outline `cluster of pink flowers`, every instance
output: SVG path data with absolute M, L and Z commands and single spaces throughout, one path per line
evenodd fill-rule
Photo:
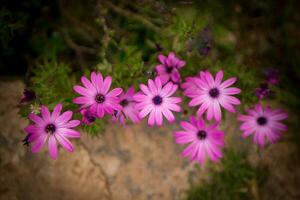
M 156 67 L 157 76 L 154 80 L 149 79 L 147 85 L 143 84 L 139 85 L 140 91 L 135 92 L 134 87 L 130 87 L 125 93 L 122 88 L 115 88 L 111 89 L 112 80 L 111 76 L 103 77 L 101 73 L 92 72 L 90 78 L 83 76 L 81 78 L 82 85 L 75 85 L 73 90 L 81 96 L 74 98 L 73 102 L 81 106 L 79 110 L 82 116 L 82 120 L 71 120 L 72 116 L 72 111 L 67 111 L 61 114 L 62 104 L 58 104 L 51 114 L 46 106 L 41 106 L 41 116 L 30 114 L 29 118 L 33 123 L 26 127 L 25 130 L 28 134 L 27 141 L 32 144 L 32 152 L 39 152 L 47 141 L 51 158 L 56 159 L 58 153 L 57 142 L 68 151 L 72 152 L 74 148 L 68 138 L 76 138 L 80 137 L 80 133 L 72 128 L 77 127 L 80 123 L 90 125 L 107 115 L 112 117 L 112 122 L 118 122 L 125 125 L 128 118 L 135 124 L 147 117 L 149 126 L 162 126 L 164 118 L 170 123 L 175 122 L 175 112 L 180 112 L 182 99 L 175 95 L 179 85 L 186 97 L 190 98 L 189 106 L 198 108 L 195 116 L 191 116 L 189 121 L 181 121 L 180 124 L 183 130 L 173 132 L 176 143 L 181 144 L 189 144 L 183 152 L 181 156 L 188 157 L 192 161 L 196 160 L 201 164 L 205 163 L 206 157 L 217 163 L 222 156 L 222 149 L 225 143 L 224 139 L 225 133 L 218 129 L 222 119 L 222 110 L 224 109 L 235 114 L 237 105 L 241 104 L 240 100 L 234 96 L 242 91 L 238 88 L 233 86 L 237 79 L 234 76 L 223 81 L 224 75 L 222 70 L 218 71 L 214 77 L 209 71 L 200 71 L 197 76 L 185 78 L 185 82 L 181 83 L 179 70 L 186 65 L 185 61 L 179 59 L 173 52 L 167 56 L 161 55 L 157 56 L 160 62 Z M 258 103 L 254 109 L 248 109 L 248 115 L 241 115 L 237 118 L 243 122 L 241 129 L 243 132 L 242 136 L 246 137 L 253 134 L 255 143 L 262 147 L 266 144 L 266 139 L 272 143 L 276 142 L 281 136 L 282 132 L 286 131 L 287 127 L 279 121 L 287 118 L 287 113 L 277 109 L 273 110 L 269 107 L 264 108 Z M 205 115 L 207 121 L 205 121 L 203 115 Z

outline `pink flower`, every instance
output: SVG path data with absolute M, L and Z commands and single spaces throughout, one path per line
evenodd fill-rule
M 172 97 L 170 96 L 176 92 L 178 86 L 170 82 L 163 86 L 159 77 L 156 77 L 154 81 L 150 79 L 148 81 L 148 88 L 145 84 L 140 84 L 140 88 L 143 92 L 134 95 L 134 100 L 138 102 L 135 107 L 139 110 L 139 117 L 142 118 L 146 117 L 149 113 L 148 125 L 152 126 L 156 123 L 159 126 L 161 126 L 163 121 L 163 114 L 169 122 L 172 122 L 176 119 L 171 111 L 179 112 L 181 109 L 177 104 L 181 102 L 181 98 L 177 97 Z
M 243 132 L 243 137 L 246 137 L 254 133 L 254 143 L 258 144 L 261 148 L 266 144 L 266 139 L 273 143 L 280 139 L 283 131 L 287 131 L 287 126 L 281 123 L 280 121 L 288 118 L 288 114 L 278 109 L 272 110 L 268 105 L 265 109 L 259 104 L 257 104 L 254 109 L 248 109 L 248 115 L 241 115 L 237 118 L 243 122 L 240 128 Z
M 50 155 L 52 159 L 56 159 L 58 154 L 57 141 L 61 144 L 63 148 L 72 153 L 74 149 L 72 144 L 68 138 L 79 138 L 81 133 L 72 129 L 80 124 L 80 120 L 71 120 L 73 114 L 72 111 L 67 111 L 61 114 L 62 107 L 62 103 L 58 103 L 51 114 L 46 106 L 41 106 L 41 117 L 37 115 L 33 114 L 29 114 L 29 119 L 35 123 L 27 126 L 24 130 L 28 133 L 30 133 L 28 141 L 33 144 L 31 149 L 33 153 L 39 152 L 42 148 L 48 139 L 48 146 Z
M 214 117 L 217 121 L 221 121 L 221 110 L 220 106 L 224 107 L 227 110 L 231 112 L 235 112 L 234 105 L 239 105 L 240 103 L 239 99 L 230 95 L 238 94 L 241 90 L 235 87 L 228 87 L 237 81 L 235 77 L 230 78 L 222 83 L 223 73 L 221 69 L 217 74 L 215 80 L 212 76 L 210 72 L 204 72 L 203 78 L 199 77 L 194 79 L 195 84 L 200 89 L 189 90 L 187 96 L 189 96 L 193 99 L 189 102 L 189 106 L 196 106 L 200 105 L 196 115 L 201 116 L 206 110 L 206 116 L 209 121 Z
M 84 108 L 80 110 L 81 115 L 83 116 L 82 121 L 84 124 L 89 125 L 95 121 L 97 117 L 95 113 L 93 113 L 88 109 Z
M 222 156 L 221 148 L 224 146 L 224 132 L 217 129 L 218 123 L 213 124 L 209 126 L 206 126 L 204 121 L 201 118 L 197 119 L 194 116 L 190 117 L 190 122 L 182 121 L 180 122 L 180 126 L 185 130 L 174 132 L 174 136 L 177 144 L 185 144 L 190 143 L 187 147 L 182 153 L 182 157 L 189 157 L 190 161 L 197 160 L 201 165 L 205 162 L 207 154 L 212 161 L 217 162 Z
M 163 85 L 167 83 L 169 81 L 173 81 L 174 83 L 178 83 L 180 80 L 180 75 L 178 70 L 183 67 L 186 63 L 186 62 L 177 58 L 173 52 L 170 52 L 167 58 L 163 55 L 161 53 L 158 57 L 158 59 L 162 63 L 156 66 L 156 70 L 161 81 Z
M 121 111 L 117 111 L 113 116 L 113 121 L 120 121 L 120 123 L 124 125 L 125 123 L 125 118 L 127 118 L 128 117 L 132 122 L 137 123 L 140 121 L 139 112 L 135 109 L 135 105 L 136 103 L 133 98 L 133 97 L 135 94 L 135 92 L 134 87 L 130 87 L 126 93 L 122 93 L 119 98 L 120 100 L 120 105 L 122 106 L 122 110 Z
M 90 108 L 90 111 L 97 114 L 97 117 L 102 118 L 105 113 L 112 115 L 114 112 L 114 110 L 121 110 L 122 106 L 119 104 L 119 100 L 118 96 L 122 93 L 122 88 L 115 88 L 109 92 L 110 87 L 112 82 L 112 77 L 108 76 L 103 80 L 101 73 L 92 72 L 91 75 L 91 82 L 84 76 L 81 77 L 81 80 L 84 87 L 77 85 L 73 88 L 75 91 L 84 96 L 76 97 L 73 101 L 74 103 L 83 105 L 80 108 Z

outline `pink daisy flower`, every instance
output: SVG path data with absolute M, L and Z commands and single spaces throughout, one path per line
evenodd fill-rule
M 185 144 L 190 143 L 187 147 L 182 153 L 182 157 L 189 157 L 190 161 L 197 160 L 200 164 L 204 164 L 207 156 L 213 161 L 216 162 L 223 156 L 221 149 L 224 145 L 224 132 L 217 129 L 218 123 L 213 124 L 209 126 L 206 126 L 204 120 L 200 118 L 197 120 L 194 116 L 190 117 L 190 122 L 182 121 L 180 122 L 180 126 L 184 129 L 181 131 L 174 132 L 174 136 L 177 144 Z
M 171 97 L 176 91 L 178 86 L 170 82 L 163 86 L 159 77 L 156 77 L 154 81 L 150 79 L 148 81 L 148 86 L 144 85 L 145 84 L 140 84 L 140 88 L 142 92 L 134 95 L 134 100 L 138 102 L 135 107 L 139 110 L 139 117 L 142 118 L 146 117 L 149 113 L 148 124 L 150 126 L 154 126 L 152 125 L 156 124 L 161 127 L 163 120 L 163 114 L 169 122 L 172 122 L 176 119 L 171 111 L 179 112 L 181 109 L 177 104 L 181 102 L 181 98 L 177 97 Z
M 178 70 L 183 67 L 186 63 L 186 62 L 177 58 L 173 52 L 171 52 L 167 57 L 161 54 L 158 56 L 158 60 L 162 63 L 156 66 L 156 71 L 163 85 L 167 83 L 169 81 L 173 81 L 171 82 L 178 83 L 180 80 L 180 74 Z
M 254 142 L 262 148 L 265 144 L 267 139 L 270 143 L 274 143 L 281 138 L 282 132 L 287 130 L 287 126 L 281 123 L 280 121 L 288 118 L 288 114 L 279 109 L 272 110 L 268 105 L 265 109 L 258 103 L 253 109 L 248 109 L 248 115 L 241 115 L 237 118 L 243 122 L 240 128 L 243 132 L 243 137 L 247 137 L 252 134 L 254 134 L 254 139 L 253 137 Z
M 122 93 L 119 98 L 120 100 L 120 105 L 122 106 L 122 110 L 121 111 L 117 111 L 113 116 L 113 122 L 120 121 L 120 123 L 124 125 L 126 120 L 124 119 L 129 118 L 132 122 L 137 123 L 140 121 L 139 112 L 135 109 L 135 105 L 136 103 L 133 98 L 133 97 L 135 94 L 135 92 L 134 87 L 130 87 L 126 93 Z
M 110 87 L 112 82 L 112 78 L 108 75 L 104 80 L 101 73 L 91 72 L 91 81 L 84 76 L 81 77 L 81 81 L 84 87 L 77 85 L 72 88 L 77 92 L 83 96 L 77 97 L 72 101 L 76 104 L 82 104 L 81 108 L 89 108 L 92 113 L 96 113 L 98 118 L 102 118 L 105 113 L 112 115 L 114 112 L 114 110 L 121 110 L 122 106 L 119 104 L 119 100 L 118 96 L 122 93 L 122 88 L 115 88 L 109 92 Z
M 95 113 L 93 113 L 88 109 L 84 108 L 80 110 L 81 115 L 83 116 L 82 121 L 84 124 L 89 125 L 95 121 L 97 117 Z
M 80 120 L 71 120 L 73 114 L 72 111 L 67 111 L 61 114 L 62 107 L 62 103 L 58 103 L 51 114 L 46 106 L 41 106 L 41 117 L 32 113 L 29 114 L 29 118 L 34 124 L 29 125 L 24 129 L 29 135 L 28 142 L 33 143 L 31 149 L 33 153 L 39 152 L 42 148 L 48 139 L 48 146 L 50 155 L 52 159 L 56 159 L 58 154 L 57 142 L 61 144 L 63 148 L 72 153 L 74 149 L 72 144 L 68 138 L 79 138 L 81 133 L 72 129 L 80 124 Z
M 239 105 L 240 103 L 239 99 L 231 95 L 239 94 L 241 90 L 235 87 L 228 87 L 237 81 L 235 77 L 230 78 L 222 83 L 223 71 L 221 70 L 216 74 L 215 80 L 212 76 L 210 72 L 204 72 L 203 78 L 195 78 L 194 81 L 196 85 L 199 89 L 193 90 L 189 90 L 186 95 L 189 96 L 193 99 L 188 103 L 191 107 L 200 105 L 196 115 L 201 116 L 206 110 L 206 116 L 209 121 L 213 118 L 218 121 L 222 120 L 221 119 L 221 110 L 220 106 L 221 106 L 230 112 L 235 112 L 234 105 Z

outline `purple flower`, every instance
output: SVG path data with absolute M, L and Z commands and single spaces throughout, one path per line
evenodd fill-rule
M 179 69 L 183 67 L 186 63 L 186 62 L 177 58 L 173 52 L 170 52 L 167 58 L 163 55 L 161 53 L 158 57 L 158 59 L 162 63 L 156 66 L 156 71 L 163 85 L 167 83 L 168 81 L 172 81 L 174 83 L 178 83 L 180 80 L 180 76 Z
M 207 155 L 212 161 L 217 162 L 222 156 L 221 148 L 224 146 L 224 132 L 217 129 L 218 123 L 213 124 L 209 126 L 206 126 L 204 121 L 201 118 L 197 119 L 194 116 L 190 117 L 190 122 L 182 121 L 180 122 L 180 126 L 184 129 L 181 131 L 176 131 L 174 134 L 175 139 L 177 144 L 185 144 L 189 143 L 189 144 L 182 154 L 183 157 L 189 157 L 190 161 L 197 160 L 200 164 L 204 164 Z
M 206 56 L 210 53 L 211 49 L 212 41 L 212 35 L 211 28 L 208 26 L 206 26 L 200 33 L 201 42 L 200 43 L 200 47 L 198 49 L 199 53 L 204 56 Z
M 233 105 L 239 105 L 240 103 L 239 99 L 231 95 L 239 94 L 242 91 L 238 88 L 234 87 L 228 87 L 237 81 L 235 77 L 230 78 L 222 83 L 223 76 L 223 72 L 224 71 L 220 70 L 214 79 L 210 72 L 200 73 L 200 78 L 192 79 L 196 85 L 197 89 L 190 90 L 185 94 L 193 99 L 188 103 L 191 107 L 200 105 L 196 115 L 201 116 L 206 110 L 206 116 L 208 120 L 215 118 L 215 120 L 220 121 L 221 119 L 221 110 L 220 106 L 224 107 L 227 110 L 231 112 L 235 112 L 235 109 Z
M 268 106 L 264 109 L 259 103 L 253 109 L 249 109 L 247 115 L 240 115 L 237 119 L 243 122 L 240 128 L 243 132 L 243 137 L 247 137 L 252 134 L 254 135 L 254 143 L 258 144 L 261 148 L 264 146 L 267 140 L 273 143 L 280 139 L 283 131 L 287 131 L 287 126 L 281 123 L 280 121 L 288 118 L 288 114 L 279 109 L 272 109 Z
M 279 71 L 275 69 L 267 69 L 262 73 L 264 73 L 266 80 L 267 83 L 271 85 L 275 85 L 279 83 Z
M 99 118 L 103 118 L 105 113 L 112 115 L 114 114 L 114 110 L 121 110 L 122 106 L 119 104 L 119 100 L 118 96 L 122 93 L 122 88 L 115 88 L 109 92 L 110 87 L 112 82 L 112 78 L 108 75 L 104 80 L 101 73 L 91 72 L 91 81 L 84 76 L 81 77 L 81 80 L 84 87 L 77 85 L 72 88 L 77 92 L 83 96 L 77 97 L 73 100 L 74 103 L 83 105 L 80 108 L 89 108 L 92 113 L 96 113 Z
M 62 103 L 58 103 L 51 114 L 46 106 L 41 106 L 41 117 L 32 113 L 29 114 L 29 118 L 34 124 L 29 125 L 24 129 L 29 135 L 28 142 L 33 144 L 31 149 L 34 154 L 40 151 L 48 139 L 48 146 L 50 155 L 52 159 L 56 159 L 58 154 L 57 141 L 61 144 L 63 148 L 72 153 L 74 149 L 72 144 L 68 138 L 80 138 L 80 133 L 72 128 L 79 126 L 80 122 L 79 120 L 71 120 L 73 114 L 72 111 L 67 111 L 61 114 L 62 107 Z
M 23 96 L 21 100 L 20 99 L 20 103 L 24 103 L 32 101 L 36 99 L 36 95 L 35 92 L 27 89 L 24 89 L 23 94 Z
M 264 84 L 261 84 L 259 88 L 256 88 L 255 93 L 255 94 L 260 100 L 271 95 L 273 93 L 269 87 L 267 83 L 262 83 Z
M 139 112 L 135 109 L 136 101 L 134 101 L 133 97 L 135 94 L 135 92 L 134 87 L 130 87 L 126 93 L 122 93 L 119 98 L 120 100 L 120 105 L 122 106 L 122 110 L 120 111 L 116 111 L 116 112 L 113 116 L 113 121 L 120 121 L 120 123 L 124 125 L 125 123 L 125 119 L 128 118 L 134 123 L 138 123 L 140 121 Z
M 89 109 L 84 109 L 86 108 L 82 109 L 81 108 L 80 112 L 82 116 L 83 116 L 82 121 L 84 124 L 89 125 L 94 122 L 97 118 L 97 116 L 94 112 L 93 114 Z
M 137 102 L 135 108 L 139 110 L 139 117 L 142 118 L 146 117 L 149 113 L 148 124 L 150 126 L 156 125 L 161 126 L 163 122 L 163 114 L 169 122 L 172 122 L 176 119 L 171 111 L 179 112 L 181 109 L 177 104 L 181 102 L 181 98 L 177 97 L 171 97 L 176 91 L 178 86 L 172 83 L 173 82 L 169 82 L 163 87 L 159 77 L 156 77 L 154 81 L 150 79 L 148 81 L 148 86 L 144 85 L 145 84 L 140 84 L 140 88 L 142 92 L 135 94 L 133 99 Z

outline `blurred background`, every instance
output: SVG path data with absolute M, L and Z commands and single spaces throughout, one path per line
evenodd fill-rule
M 300 136 L 299 131 L 300 89 L 300 56 L 300 18 L 298 1 L 289 0 L 242 1 L 200 0 L 165 1 L 159 0 L 114 1 L 104 0 L 23 0 L 2 0 L 0 4 L 0 149 L 0 199 L 6 200 L 15 199 L 29 200 L 40 199 L 214 199 L 226 200 L 231 199 L 280 200 L 300 199 L 298 187 L 300 183 Z M 175 144 L 171 132 L 178 129 L 178 125 L 167 125 L 161 128 L 147 128 L 145 121 L 138 125 L 129 125 L 125 128 L 118 125 L 108 125 L 109 118 L 97 122 L 95 126 L 82 127 L 83 134 L 81 141 L 74 141 L 76 150 L 72 155 L 61 150 L 57 161 L 52 161 L 46 151 L 37 155 L 32 155 L 29 148 L 21 143 L 25 136 L 22 129 L 29 123 L 26 117 L 29 113 L 38 109 L 41 103 L 47 105 L 51 108 L 59 102 L 64 104 L 65 109 L 79 109 L 71 103 L 75 95 L 72 88 L 83 74 L 88 75 L 93 70 L 112 76 L 114 85 L 125 89 L 134 84 L 137 90 L 137 85 L 155 76 L 154 68 L 159 54 L 167 54 L 172 51 L 188 63 L 181 71 L 182 78 L 195 75 L 201 70 L 208 69 L 213 72 L 223 69 L 226 77 L 234 76 L 238 77 L 237 86 L 243 91 L 238 97 L 243 101 L 238 111 L 241 113 L 258 102 L 285 109 L 289 114 L 289 118 L 286 122 L 290 129 L 279 142 L 262 149 L 257 148 L 250 139 L 242 140 L 235 114 L 226 114 L 221 127 L 226 133 L 227 144 L 224 157 L 219 164 L 208 163 L 204 166 L 192 164 L 179 156 L 183 148 Z M 177 121 L 185 119 L 196 111 L 187 107 L 185 103 L 183 112 L 177 116 Z M 22 101 L 24 88 L 34 93 Z M 275 79 L 275 84 L 267 84 L 270 78 Z

